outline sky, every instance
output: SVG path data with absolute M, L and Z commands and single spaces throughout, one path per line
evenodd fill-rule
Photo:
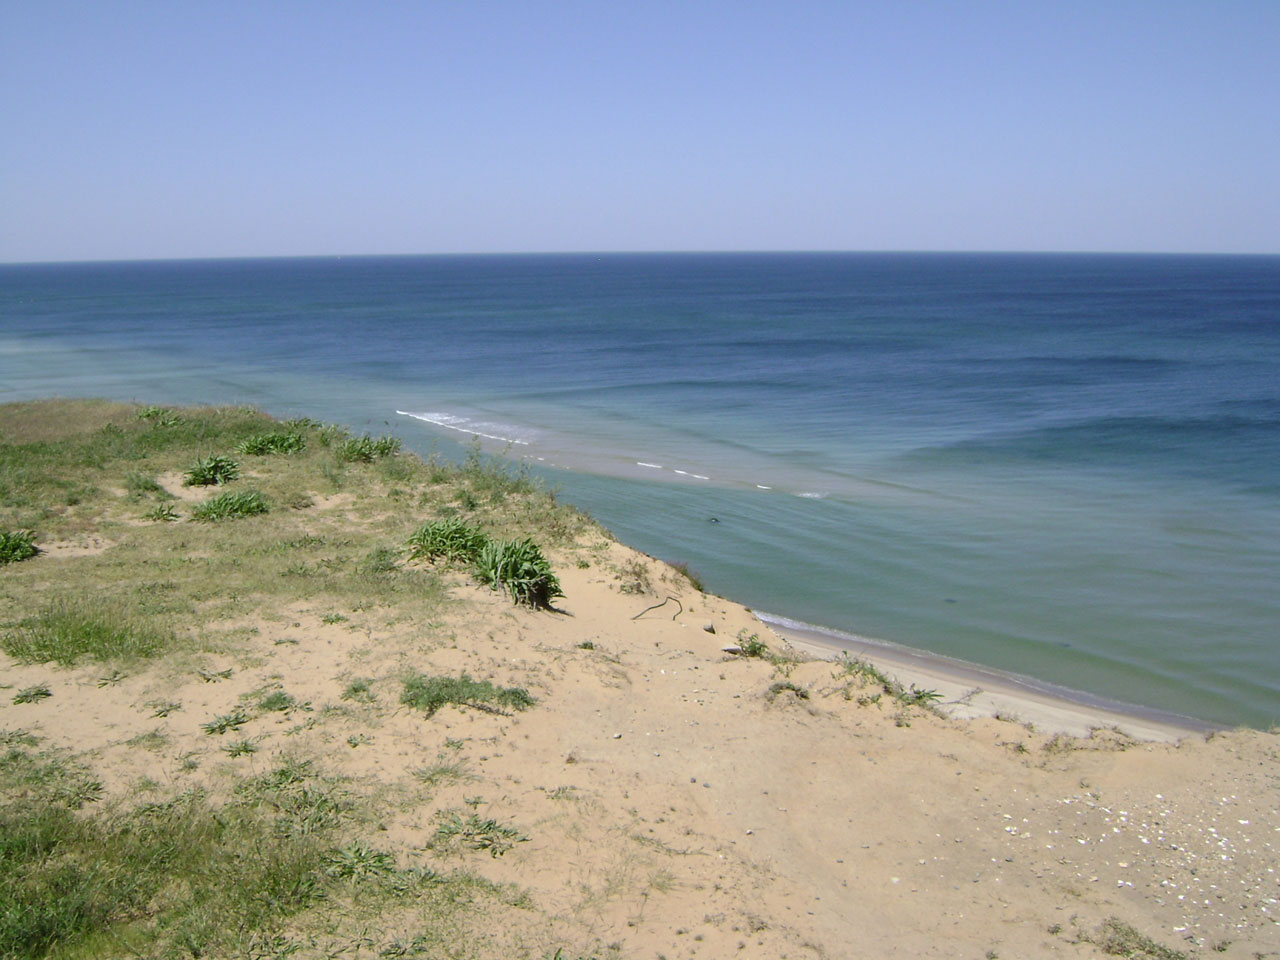
M 416 2 L 252 0 L 0 0 L 0 261 L 525 251 L 880 250 L 1114 251 L 1280 253 L 1280 3 L 1275 0 L 1156 0 L 823 2 L 438 0 Z

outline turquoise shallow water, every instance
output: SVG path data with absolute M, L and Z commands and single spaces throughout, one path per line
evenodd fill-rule
M 1217 721 L 1269 726 L 1280 713 L 1280 258 L 826 254 L 375 258 L 0 266 L 0 400 L 68 393 L 158 402 L 244 402 L 402 436 L 411 449 L 452 451 L 473 432 L 544 471 L 548 481 L 638 548 L 694 566 L 714 590 L 766 611 L 959 657 L 1099 694 Z

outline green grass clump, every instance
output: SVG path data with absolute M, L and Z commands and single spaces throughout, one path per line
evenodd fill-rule
M 55 601 L 17 630 L 0 636 L 0 647 L 13 658 L 25 663 L 55 662 L 69 667 L 83 660 L 104 661 L 152 658 L 173 648 L 175 641 L 173 635 L 158 630 L 148 623 L 112 605 L 92 605 L 83 601 Z
M 214 716 L 213 720 L 201 724 L 201 728 L 209 735 L 222 735 L 228 732 L 237 730 L 249 721 L 249 716 L 242 708 L 238 707 L 228 714 Z
M 451 811 L 443 817 L 432 838 L 432 846 L 461 846 L 475 850 L 487 850 L 494 859 L 512 849 L 516 843 L 528 841 L 528 837 L 523 836 L 514 828 L 490 818 L 481 818 L 475 811 L 464 817 L 456 811 Z
M 1104 953 L 1133 960 L 1189 960 L 1187 953 L 1166 947 L 1141 933 L 1134 927 L 1115 917 L 1105 920 L 1098 935 L 1092 940 Z
M 291 431 L 284 433 L 269 433 L 257 434 L 246 438 L 240 442 L 238 449 L 242 454 L 249 455 L 287 454 L 305 450 L 306 442 L 305 437 L 297 432 Z
M 558 580 L 540 549 L 531 539 L 489 541 L 484 545 L 475 561 L 474 571 L 477 578 L 495 590 L 505 588 L 515 603 L 546 609 L 555 598 L 564 596 Z
M 283 690 L 276 689 L 265 693 L 257 698 L 256 704 L 259 710 L 266 712 L 277 711 L 287 711 L 297 706 L 297 699 Z
M 857 699 L 860 705 L 879 703 L 882 694 L 886 694 L 904 706 L 917 706 L 927 709 L 936 709 L 935 705 L 942 697 L 936 690 L 916 688 L 913 683 L 908 689 L 895 679 L 890 677 L 870 662 L 850 655 L 845 651 L 837 662 L 838 668 L 833 677 L 837 679 L 849 679 L 858 681 L 864 687 L 869 684 L 880 687 L 882 692 L 871 696 L 861 696 Z M 850 688 L 846 685 L 844 693 L 846 699 L 852 699 Z
M 153 496 L 163 499 L 173 499 L 171 495 L 149 474 L 137 471 L 130 471 L 125 478 L 125 488 L 132 499 L 141 499 L 145 497 Z
M 174 522 L 179 519 L 179 515 L 175 507 L 168 503 L 160 503 L 150 510 L 143 514 L 143 518 L 148 520 L 160 522 Z
M 269 505 L 261 493 L 255 490 L 233 492 L 225 492 L 209 498 L 194 508 L 191 515 L 193 519 L 205 522 L 212 522 L 269 513 Z
M 410 549 L 409 559 L 433 561 L 441 559 L 451 562 L 474 563 L 488 540 L 482 532 L 457 516 L 422 524 L 408 539 L 407 544 Z
M 790 693 L 796 698 L 802 700 L 806 700 L 810 699 L 810 692 L 806 689 L 790 681 L 781 681 L 771 684 L 767 691 L 766 695 L 767 699 L 771 702 L 784 693 Z
M 13 704 L 18 705 L 31 703 L 35 703 L 52 696 L 52 692 L 47 685 L 42 684 L 30 686 L 21 690 L 12 698 Z
M 14 750 L 0 759 L 0 956 L 24 960 L 56 955 L 116 956 L 126 942 L 130 956 L 266 956 L 253 948 L 260 937 L 277 933 L 291 916 L 322 900 L 328 884 L 327 855 L 337 837 L 338 817 L 329 818 L 321 830 L 300 827 L 325 792 L 316 782 L 263 787 L 257 796 L 215 807 L 197 791 L 111 815 L 81 816 L 71 812 L 95 794 L 81 773 L 63 758 Z
M 343 462 L 361 462 L 370 463 L 376 460 L 391 456 L 399 452 L 401 445 L 400 439 L 392 436 L 382 436 L 375 438 L 366 434 L 358 437 L 352 437 L 345 440 L 336 447 L 337 458 Z
M 445 705 L 469 706 L 489 713 L 502 713 L 504 708 L 525 710 L 536 702 L 526 689 L 498 687 L 488 681 L 475 681 L 464 672 L 460 677 L 413 675 L 404 681 L 401 703 L 423 711 L 429 718 Z
M 415 778 L 430 788 L 452 783 L 459 783 L 475 779 L 466 760 L 460 757 L 451 757 L 445 754 L 438 754 L 435 762 L 431 765 L 414 770 L 413 774 Z
M 701 593 L 706 593 L 705 584 L 700 575 L 691 570 L 687 562 L 672 562 L 670 566 L 683 575 L 694 589 Z
M 184 486 L 204 486 L 225 484 L 239 477 L 239 466 L 237 462 L 226 457 L 214 455 L 199 460 L 184 474 Z
M 491 540 L 477 528 L 457 516 L 422 524 L 408 539 L 409 559 L 444 560 L 469 563 L 476 578 L 496 590 L 505 588 L 515 603 L 546 609 L 554 599 L 564 596 L 558 580 L 538 546 L 529 538 L 513 540 Z
M 34 556 L 38 551 L 34 544 L 35 538 L 31 531 L 0 531 L 0 566 L 18 562 Z
M 740 655 L 750 658 L 767 658 L 770 652 L 767 644 L 759 639 L 758 633 L 747 637 L 739 637 L 738 644 Z
M 363 678 L 356 678 L 348 683 L 340 696 L 341 700 L 365 703 L 372 703 L 376 698 L 372 690 L 370 681 Z
M 137 413 L 137 419 L 151 422 L 156 427 L 170 427 L 175 426 L 183 422 L 182 418 L 176 414 L 171 409 L 152 405 L 144 408 Z

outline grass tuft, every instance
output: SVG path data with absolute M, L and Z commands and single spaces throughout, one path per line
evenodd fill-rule
M 192 519 L 204 522 L 217 522 L 223 520 L 265 514 L 269 512 L 269 505 L 261 493 L 255 490 L 233 492 L 225 492 L 205 500 L 192 511 Z
M 401 445 L 400 439 L 392 436 L 381 436 L 376 438 L 366 435 L 348 438 L 337 446 L 335 451 L 339 461 L 372 463 L 376 460 L 392 456 L 399 452 Z
M 238 449 L 242 454 L 251 455 L 290 454 L 305 449 L 306 443 L 305 438 L 298 432 L 291 431 L 284 433 L 269 433 L 257 434 L 246 438 L 239 443 Z
M 328 876 L 339 879 L 356 879 L 390 875 L 396 870 L 395 860 L 392 854 L 374 849 L 360 841 L 356 841 L 334 849 L 325 854 L 325 871 Z
M 184 486 L 204 486 L 225 484 L 239 477 L 239 466 L 237 462 L 226 457 L 214 455 L 198 460 L 184 475 Z
M 526 689 L 498 687 L 488 681 L 475 681 L 464 672 L 460 677 L 413 675 L 404 681 L 401 703 L 423 711 L 429 718 L 445 705 L 469 706 L 489 713 L 502 713 L 504 708 L 523 710 L 537 703 Z
M 52 696 L 52 692 L 47 685 L 41 684 L 27 687 L 22 689 L 12 698 L 12 702 L 16 705 L 35 703 Z
M 414 777 L 430 788 L 453 783 L 459 783 L 475 779 L 466 760 L 461 757 L 452 757 L 443 753 L 437 755 L 436 761 L 431 765 L 413 770 Z
M 152 509 L 143 514 L 144 519 L 159 522 L 175 522 L 180 518 L 176 509 L 170 503 L 162 503 L 157 505 Z
M 482 532 L 457 516 L 422 524 L 408 539 L 407 544 L 410 549 L 409 560 L 423 559 L 432 562 L 441 559 L 451 562 L 475 563 L 488 540 Z
M 767 644 L 759 639 L 758 634 L 753 634 L 748 637 L 739 636 L 738 645 L 741 656 L 749 658 L 767 658 L 770 652 Z
M 19 530 L 17 531 L 0 531 L 0 565 L 5 565 L 22 561 L 34 556 L 38 553 L 35 543 L 34 532 Z
M 1097 936 L 1092 940 L 1105 954 L 1126 958 L 1126 960 L 1189 960 L 1186 953 L 1166 947 L 1141 933 L 1137 929 L 1115 917 L 1111 917 L 1104 921 Z
M 371 681 L 363 678 L 356 678 L 349 682 L 344 689 L 339 698 L 345 701 L 352 701 L 364 703 L 372 703 L 376 698 L 371 688 Z
M 522 835 L 514 828 L 490 818 L 481 818 L 475 811 L 464 817 L 456 811 L 451 811 L 444 815 L 432 838 L 432 846 L 460 846 L 475 850 L 487 850 L 493 858 L 501 856 L 514 847 L 516 843 L 526 842 L 529 838 Z
M 55 662 L 63 666 L 71 666 L 83 660 L 106 661 L 152 658 L 172 649 L 176 643 L 173 635 L 159 631 L 144 621 L 110 605 L 92 605 L 84 601 L 56 601 L 17 631 L 0 637 L 0 647 L 15 659 L 25 663 Z
M 930 710 L 942 695 L 935 690 L 915 688 L 914 684 L 907 689 L 897 680 L 890 677 L 870 662 L 850 655 L 846 651 L 837 662 L 838 667 L 833 677 L 838 680 L 847 679 L 856 680 L 864 686 L 869 684 L 880 687 L 882 692 L 904 706 L 919 706 Z M 864 696 L 857 698 L 862 705 L 880 702 L 881 693 L 870 697 Z M 852 699 L 849 687 L 845 686 L 845 699 Z
M 538 608 L 548 608 L 553 599 L 564 596 L 558 580 L 540 549 L 531 539 L 488 541 L 481 550 L 474 567 L 476 578 L 496 590 L 505 588 L 515 603 Z
M 125 489 L 134 500 L 153 496 L 163 500 L 174 498 L 151 475 L 136 471 L 130 471 L 125 478 Z
M 790 681 L 781 681 L 771 684 L 767 691 L 766 696 L 770 702 L 774 701 L 778 696 L 784 693 L 791 693 L 796 699 L 805 700 L 810 699 L 810 694 L 808 690 Z
M 690 568 L 687 562 L 670 562 L 671 567 L 683 575 L 694 589 L 700 593 L 706 593 L 705 584 L 701 576 Z
M 230 731 L 237 730 L 251 719 L 242 708 L 238 707 L 228 714 L 215 716 L 213 720 L 201 724 L 201 728 L 209 735 L 222 735 Z

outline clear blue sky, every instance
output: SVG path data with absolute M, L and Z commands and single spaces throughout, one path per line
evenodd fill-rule
M 0 0 L 0 261 L 253 255 L 608 250 L 1039 250 L 1280 252 L 1280 0 L 1148 0 L 972 2 L 582 2 L 194 0 Z

